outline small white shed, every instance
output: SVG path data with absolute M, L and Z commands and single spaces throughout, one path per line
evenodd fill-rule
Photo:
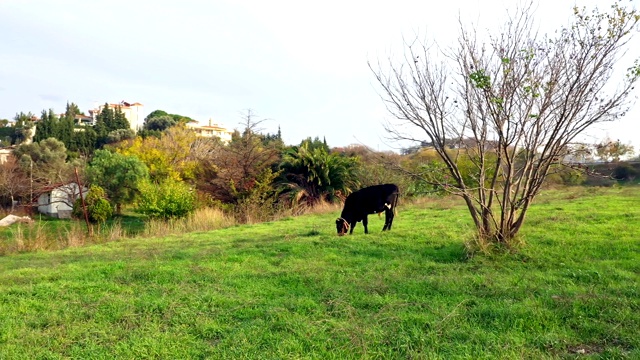
M 70 218 L 72 211 L 74 202 L 80 197 L 77 183 L 68 183 L 66 184 L 58 184 L 45 188 L 42 193 L 38 197 L 38 211 L 43 214 L 53 217 L 62 218 Z M 83 186 L 83 196 L 86 196 L 88 189 Z

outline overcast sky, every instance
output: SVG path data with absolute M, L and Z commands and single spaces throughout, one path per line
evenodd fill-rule
M 105 102 L 141 102 L 147 113 L 158 109 L 191 117 L 204 123 L 210 119 L 229 128 L 239 128 L 243 111 L 250 108 L 261 119 L 270 119 L 262 124 L 265 131 L 274 133 L 279 125 L 286 144 L 296 144 L 306 137 L 325 137 L 330 147 L 362 143 L 375 149 L 386 150 L 402 146 L 387 140 L 382 124 L 389 118 L 380 99 L 367 62 L 385 58 L 402 44 L 402 38 L 425 33 L 444 46 L 457 38 L 457 16 L 478 24 L 479 31 L 495 25 L 514 0 L 383 1 L 256 1 L 188 0 L 174 1 L 0 0 L 0 118 L 12 118 L 20 111 L 37 113 L 49 108 L 62 113 L 67 101 L 76 102 L 83 111 Z M 590 140 L 599 141 L 609 136 L 640 148 L 640 109 L 638 104 L 622 121 L 592 130 Z M 536 14 L 547 33 L 568 22 L 574 1 L 540 0 Z M 603 0 L 578 0 L 578 4 L 607 6 Z

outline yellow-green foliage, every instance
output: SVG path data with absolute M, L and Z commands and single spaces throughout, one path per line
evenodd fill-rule
M 190 155 L 191 146 L 195 140 L 195 133 L 191 131 L 183 126 L 176 126 L 169 129 L 162 134 L 161 138 L 157 138 L 152 136 L 145 138 L 138 137 L 132 141 L 123 143 L 118 146 L 117 152 L 127 155 L 133 155 L 137 157 L 146 164 L 149 169 L 149 173 L 152 180 L 160 181 L 164 179 L 185 180 L 194 179 L 198 168 L 198 163 Z
M 559 164 L 552 166 L 546 179 L 545 180 L 546 185 L 579 185 L 583 184 L 587 180 L 587 176 L 584 170 L 580 169 L 575 169 Z
M 137 211 L 154 218 L 162 218 L 164 219 L 184 217 L 195 210 L 196 198 L 195 191 L 186 184 L 186 183 L 169 178 L 158 184 L 150 181 L 142 181 L 139 185 L 140 194 L 137 201 Z
M 452 184 L 452 178 L 448 169 L 445 163 L 435 149 L 423 149 L 413 155 L 404 163 L 405 167 L 416 173 L 421 175 L 428 182 L 421 185 L 418 181 L 415 185 L 417 189 L 421 187 L 423 191 L 436 188 L 426 183 Z M 451 159 L 455 162 L 464 182 L 467 187 L 477 187 L 479 184 L 480 168 L 480 159 L 477 154 L 471 151 L 463 149 L 451 149 L 446 152 Z M 484 179 L 484 186 L 489 187 L 491 178 L 497 169 L 495 163 L 496 155 L 493 151 L 484 153 L 484 166 L 485 170 Z M 421 191 L 417 191 L 418 195 Z

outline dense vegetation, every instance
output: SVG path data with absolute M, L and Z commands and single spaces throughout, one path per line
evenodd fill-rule
M 325 139 L 313 138 L 303 139 L 299 145 L 284 145 L 279 129 L 277 134 L 264 134 L 258 131 L 260 122 L 251 111 L 247 113 L 242 131 L 235 131 L 230 142 L 225 143 L 216 138 L 198 138 L 185 124 L 193 119 L 157 110 L 148 115 L 144 128 L 136 134 L 128 133 L 129 125 L 119 108 L 110 109 L 106 104 L 93 126 L 80 125 L 76 118 L 84 116 L 74 103 L 69 103 L 64 114 L 56 115 L 53 110 L 43 111 L 36 124 L 33 114 L 17 114 L 13 128 L 16 134 L 32 134 L 35 142 L 19 144 L 24 138 L 16 135 L 13 140 L 18 145 L 9 161 L 3 165 L 0 180 L 0 205 L 12 211 L 31 210 L 25 207 L 13 208 L 12 204 L 28 204 L 43 191 L 57 185 L 76 181 L 76 168 L 82 184 L 104 188 L 104 198 L 114 209 L 113 214 L 121 214 L 124 207 L 155 217 L 167 219 L 186 216 L 198 209 L 209 207 L 221 209 L 240 222 L 248 223 L 271 220 L 289 213 L 300 214 L 323 202 L 340 202 L 351 192 L 363 186 L 387 182 L 396 182 L 406 189 L 405 196 L 423 195 L 437 189 L 421 186 L 419 180 L 388 170 L 387 164 L 413 163 L 412 156 L 402 156 L 392 153 L 374 152 L 362 146 L 330 149 Z M 153 188 L 169 190 L 154 193 Z M 71 199 L 79 194 L 68 194 Z
M 403 203 L 392 232 L 336 237 L 332 225 L 336 212 L 288 218 L 279 221 L 164 237 L 136 239 L 54 252 L 30 253 L 0 257 L 0 359 L 71 358 L 331 358 L 350 359 L 373 358 L 493 359 L 534 358 L 639 358 L 640 298 L 638 294 L 640 251 L 637 235 L 640 231 L 640 193 L 637 187 L 617 188 L 578 188 L 544 192 L 533 206 L 523 232 L 524 247 L 517 255 L 468 257 L 463 243 L 474 231 L 461 201 L 450 198 L 432 198 L 413 205 Z M 371 227 L 382 226 L 382 220 L 373 217 Z
M 60 117 L 51 110 L 43 111 L 37 125 L 33 143 L 17 145 L 12 159 L 1 165 L 0 186 L 0 205 L 10 209 L 13 202 L 27 204 L 43 190 L 57 184 L 76 181 L 75 172 L 77 168 L 82 184 L 102 187 L 105 191 L 105 199 L 115 210 L 111 213 L 120 214 L 124 206 L 154 217 L 169 218 L 185 216 L 199 208 L 212 207 L 224 210 L 240 222 L 268 221 L 289 213 L 299 214 L 323 202 L 340 202 L 351 192 L 361 187 L 388 182 L 399 184 L 405 198 L 446 193 L 447 188 L 439 185 L 446 182 L 446 166 L 432 147 L 416 148 L 401 155 L 389 152 L 377 152 L 362 146 L 330 148 L 325 139 L 305 138 L 297 145 L 284 145 L 280 134 L 264 134 L 257 131 L 260 123 L 252 112 L 247 113 L 243 130 L 234 132 L 231 142 L 225 144 L 216 138 L 199 138 L 184 125 L 190 118 L 157 110 L 146 117 L 145 128 L 136 135 L 130 132 L 129 125 L 119 108 L 111 109 L 107 106 L 98 116 L 95 127 L 77 124 L 76 117 L 82 112 L 71 102 Z M 563 184 L 580 184 L 587 179 L 585 170 L 558 166 L 550 172 L 548 183 Z M 461 175 L 466 184 L 477 186 L 477 167 L 471 155 L 456 156 Z M 16 144 L 33 128 L 33 114 L 17 114 L 13 128 Z M 621 181 L 635 181 L 638 169 L 617 163 L 616 167 L 603 175 L 612 174 Z M 610 158 L 621 147 L 599 146 L 598 156 Z M 163 192 L 143 191 L 155 187 L 162 189 L 179 189 L 183 196 L 171 196 L 174 190 Z M 450 151 L 461 151 L 452 147 Z

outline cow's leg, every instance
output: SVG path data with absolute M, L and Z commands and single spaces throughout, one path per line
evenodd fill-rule
M 383 231 L 387 230 L 391 230 L 391 228 L 394 216 L 394 213 L 392 208 L 386 208 L 385 211 L 385 224 L 383 228 Z
M 368 217 L 369 216 L 365 215 L 362 221 L 364 227 L 365 233 L 366 234 L 368 234 Z
M 350 226 L 350 231 L 349 233 L 350 235 L 353 234 L 353 231 L 357 223 L 357 221 L 355 221 L 351 223 Z

